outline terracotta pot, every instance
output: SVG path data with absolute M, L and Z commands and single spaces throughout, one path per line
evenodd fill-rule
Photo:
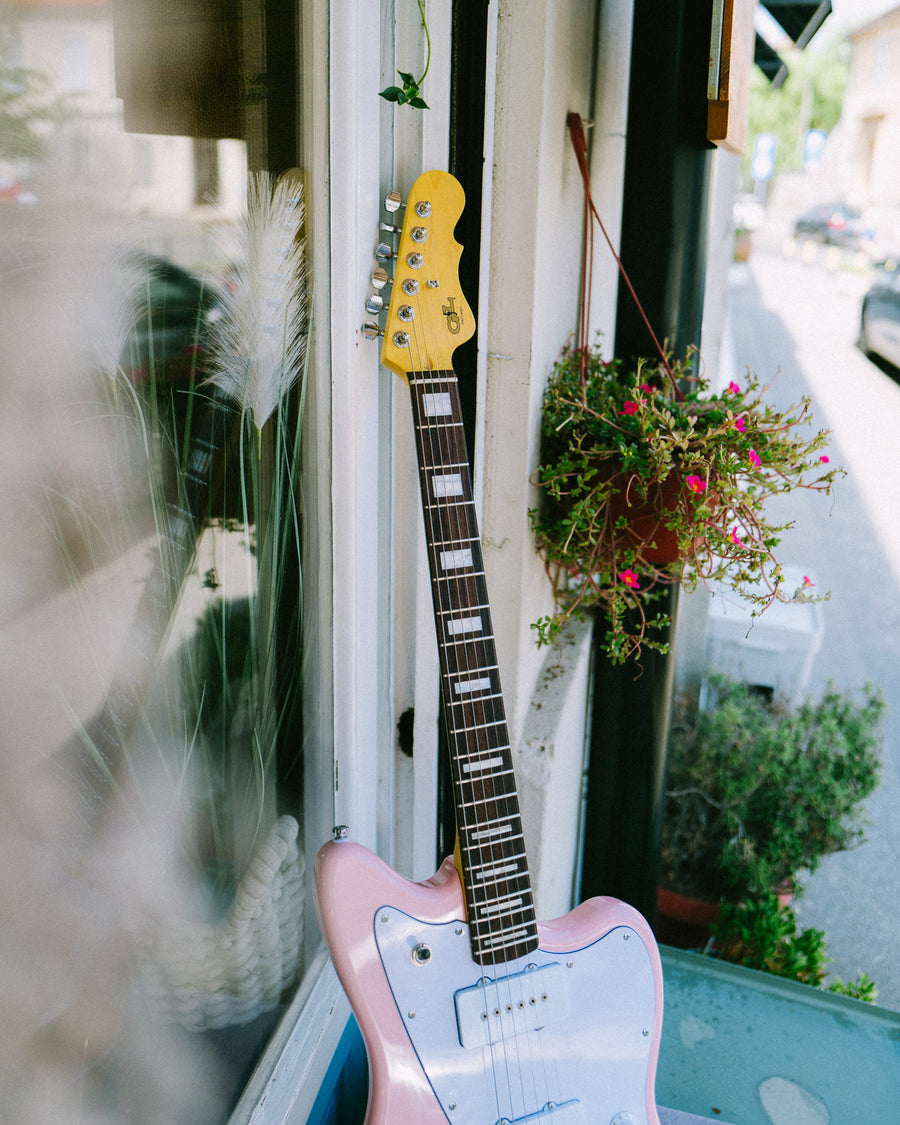
M 657 908 L 655 932 L 658 941 L 681 949 L 704 948 L 711 938 L 711 926 L 720 916 L 721 904 L 694 899 L 660 886 L 657 896 Z
M 639 554 L 639 559 L 648 565 L 661 567 L 677 561 L 680 557 L 677 534 L 663 525 L 662 521 L 666 514 L 675 510 L 681 501 L 684 484 L 680 474 L 673 470 L 665 481 L 651 488 L 647 500 L 630 503 L 627 491 L 627 478 L 625 474 L 613 474 L 612 479 L 621 490 L 610 499 L 610 518 L 613 526 L 623 515 L 628 523 L 627 528 L 616 535 L 617 549 L 635 549 Z
M 659 886 L 657 894 L 657 906 L 655 934 L 659 942 L 683 949 L 705 948 L 712 936 L 711 926 L 719 919 L 722 904 L 695 899 Z M 788 906 L 791 902 L 795 891 L 792 879 L 786 879 L 774 889 L 781 906 Z

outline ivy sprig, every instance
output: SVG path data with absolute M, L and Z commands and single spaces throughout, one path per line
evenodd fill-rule
M 409 72 L 397 71 L 399 77 L 403 83 L 403 87 L 389 86 L 378 95 L 388 101 L 402 105 L 406 104 L 419 109 L 430 109 L 420 95 L 420 89 L 429 70 L 431 57 L 431 44 L 430 35 L 425 15 L 423 0 L 417 0 L 426 39 L 427 53 L 425 69 L 419 79 Z
M 401 71 L 397 72 L 403 83 L 403 87 L 391 86 L 380 92 L 379 96 L 390 102 L 395 102 L 401 105 L 406 104 L 418 109 L 429 109 L 427 103 L 419 96 L 421 83 L 424 79 L 427 72 L 427 66 L 426 71 L 418 81 L 411 73 Z

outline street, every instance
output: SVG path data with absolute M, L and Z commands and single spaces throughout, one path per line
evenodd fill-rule
M 833 431 L 828 456 L 848 473 L 836 483 L 833 499 L 803 492 L 779 501 L 778 512 L 797 522 L 781 543 L 780 561 L 815 576 L 818 592 L 831 594 L 822 607 L 826 632 L 812 671 L 809 693 L 816 697 L 829 681 L 842 690 L 860 689 L 869 682 L 881 688 L 887 700 L 883 783 L 870 803 L 866 842 L 857 849 L 826 858 L 794 904 L 800 925 L 824 930 L 833 975 L 845 981 L 865 972 L 878 984 L 878 1005 L 900 1010 L 900 926 L 898 862 L 900 851 L 900 688 L 897 675 L 900 641 L 900 385 L 856 348 L 861 298 L 869 283 L 869 272 L 830 264 L 821 252 L 811 260 L 762 230 L 748 264 L 734 264 L 729 280 L 729 313 L 722 355 L 737 381 L 749 366 L 766 382 L 779 373 L 770 393 L 775 401 L 786 405 L 806 393 L 812 397 L 816 427 Z

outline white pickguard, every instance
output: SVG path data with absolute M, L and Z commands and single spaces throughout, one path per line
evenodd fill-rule
M 462 921 L 438 924 L 422 922 L 387 905 L 375 913 L 374 925 L 376 944 L 398 1011 L 436 1098 L 452 1125 L 647 1125 L 645 1091 L 656 1005 L 652 960 L 640 935 L 628 926 L 618 926 L 585 947 L 562 953 L 541 950 L 494 970 L 484 970 L 472 960 L 467 926 Z

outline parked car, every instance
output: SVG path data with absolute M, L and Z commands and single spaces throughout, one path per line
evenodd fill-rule
M 136 282 L 133 297 L 135 320 L 127 339 L 122 362 L 133 382 L 140 385 L 152 379 L 160 382 L 188 384 L 197 375 L 208 326 L 221 310 L 221 297 L 215 289 L 172 262 L 155 256 L 135 256 L 134 263 Z
M 794 233 L 797 238 L 809 238 L 840 246 L 855 246 L 867 235 L 862 219 L 861 211 L 842 203 L 824 203 L 815 206 L 803 214 L 795 222 Z
M 883 269 L 864 296 L 861 309 L 858 345 L 865 353 L 879 356 L 900 368 L 900 269 Z

